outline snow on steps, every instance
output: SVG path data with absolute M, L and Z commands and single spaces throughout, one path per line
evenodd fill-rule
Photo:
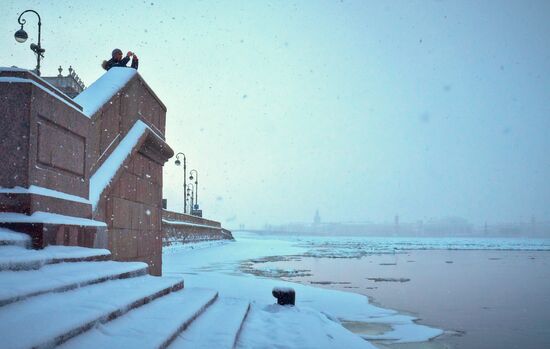
M 13 231 L 9 229 L 3 228 L 0 227 L 0 245 L 14 245 L 26 248 L 30 245 L 31 240 L 29 235 Z
M 104 282 L 61 293 L 50 293 L 41 295 L 0 307 L 0 335 L 2 348 L 30 348 L 34 347 L 49 348 L 56 346 L 85 331 L 91 329 L 94 325 L 115 319 L 131 310 L 169 293 L 183 288 L 183 280 L 178 278 L 162 278 L 147 275 L 138 277 Z
M 65 262 L 94 261 L 106 260 L 110 259 L 110 251 L 103 249 L 96 249 L 74 246 L 49 246 L 40 250 L 33 250 L 18 246 L 0 246 L 0 271 L 9 270 L 25 270 L 38 269 L 44 265 Z
M 174 339 L 184 329 L 207 308 L 215 301 L 218 295 L 215 290 L 192 288 L 173 293 L 132 311 L 121 317 L 104 325 L 100 325 L 85 333 L 72 339 L 64 344 L 61 348 L 66 349 L 76 348 L 80 349 L 111 348 L 128 348 L 139 349 L 166 348 Z M 209 323 L 206 328 L 210 328 L 207 335 L 210 336 L 210 329 L 214 323 Z M 209 348 L 221 348 L 218 344 Z
M 126 278 L 140 276 L 146 274 L 148 269 L 147 264 L 139 262 L 123 262 L 105 261 L 103 262 L 89 262 L 63 263 L 47 265 L 37 270 L 23 271 L 4 271 L 0 272 L 0 306 L 25 299 L 29 297 L 51 292 L 62 292 L 84 286 L 98 283 L 109 280 Z
M 169 349 L 181 349 L 185 348 L 202 349 L 208 349 L 212 348 L 223 349 L 229 349 L 234 348 L 244 322 L 250 308 L 250 302 L 235 298 L 221 297 L 214 303 L 198 318 L 191 324 L 187 330 L 179 335 L 174 342 L 170 345 Z M 208 329 L 206 336 L 204 329 Z

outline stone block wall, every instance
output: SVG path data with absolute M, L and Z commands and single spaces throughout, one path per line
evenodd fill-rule
M 38 211 L 105 222 L 107 228 L 59 224 L 23 223 L 4 221 L 0 224 L 33 236 L 33 247 L 41 248 L 51 244 L 75 245 L 110 249 L 115 260 L 148 262 L 152 274 L 161 275 L 162 257 L 161 203 L 162 197 L 162 166 L 174 154 L 164 140 L 166 108 L 138 73 L 134 75 L 92 115 L 85 115 L 80 105 L 39 77 L 23 69 L 1 68 L 0 73 L 0 137 L 0 189 L 0 211 L 28 216 Z M 107 188 L 103 188 L 99 201 L 93 210 L 89 200 L 90 180 L 121 142 L 138 120 L 148 126 L 115 174 Z M 93 83 L 88 90 L 93 95 L 104 93 L 102 89 L 94 90 Z M 33 192 L 31 186 L 39 187 L 39 193 Z M 72 200 L 58 196 L 73 195 Z M 44 194 L 44 189 L 56 191 Z
M 23 190 L 0 192 L 0 213 L 5 212 L 28 215 L 38 212 L 43 212 L 88 219 L 92 217 L 91 205 L 88 201 L 89 179 L 86 163 L 86 146 L 88 142 L 90 126 L 89 120 L 81 111 L 81 107 L 64 94 L 30 72 L 19 69 L 1 68 L 0 73 L 0 170 L 0 189 L 18 188 Z M 57 225 L 36 223 L 30 224 L 0 222 L 0 225 L 25 232 L 32 236 L 32 247 L 39 248 L 62 241 L 89 247 L 93 246 L 98 229 L 81 226 Z M 44 189 L 72 195 L 78 199 L 76 201 L 51 195 L 44 195 Z M 31 186 L 39 189 L 39 193 L 28 190 Z
M 162 270 L 162 233 L 161 220 L 162 198 L 162 169 L 166 160 L 173 156 L 173 152 L 164 140 L 166 108 L 141 77 L 137 74 L 91 117 L 92 125 L 89 158 L 91 175 L 99 169 L 138 120 L 145 122 L 150 128 L 120 169 L 109 187 L 105 190 L 94 213 L 94 219 L 106 221 L 108 228 L 108 248 L 115 260 L 128 261 L 142 261 L 148 263 L 150 274 L 160 275 Z
M 0 84 L 0 132 L 2 159 L 0 163 L 0 182 L 3 187 L 12 187 L 19 186 L 27 188 L 32 185 L 58 190 L 84 198 L 88 198 L 88 184 L 89 174 L 86 168 L 86 148 L 89 132 L 89 120 L 81 113 L 77 104 L 59 96 L 53 97 L 54 93 L 45 82 L 35 83 L 6 83 Z M 33 82 L 35 77 L 28 72 L 17 72 L 1 71 L 0 77 L 20 79 Z
M 152 274 L 160 274 L 161 270 L 162 241 L 161 234 L 161 211 L 162 176 L 157 173 L 162 171 L 162 166 L 138 152 L 131 159 L 123 169 L 118 179 L 111 187 L 106 194 L 104 215 L 109 228 L 109 247 L 115 260 L 136 261 L 148 262 Z
M 91 134 L 94 135 L 89 142 L 88 157 L 89 169 L 92 173 L 96 171 L 118 145 L 124 136 L 139 119 L 144 122 L 158 135 L 164 140 L 166 117 L 166 108 L 160 100 L 141 77 L 140 75 L 136 75 L 117 93 L 94 114 L 91 118 Z

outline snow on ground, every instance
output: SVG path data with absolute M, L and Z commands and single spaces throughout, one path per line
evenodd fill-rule
M 253 304 L 239 342 L 239 347 L 320 348 L 353 348 L 357 347 L 372 348 L 369 343 L 341 327 L 336 321 L 352 321 L 389 324 L 392 329 L 376 339 L 390 339 L 396 342 L 421 342 L 442 334 L 442 330 L 416 324 L 413 317 L 399 314 L 395 311 L 370 305 L 367 296 L 357 294 L 325 289 L 246 274 L 239 270 L 240 263 L 245 260 L 273 256 L 303 255 L 312 249 L 294 241 L 271 237 L 260 237 L 250 234 L 234 233 L 236 241 L 201 246 L 194 248 L 184 245 L 180 248 L 173 246 L 163 252 L 163 275 L 169 276 L 184 275 L 188 287 L 209 287 L 218 290 L 221 297 L 231 297 L 251 300 Z M 296 307 L 283 307 L 274 305 L 275 301 L 271 293 L 273 287 L 293 287 L 296 291 Z
M 9 229 L 0 227 L 0 242 L 7 242 L 10 244 L 16 245 L 18 246 L 25 247 L 29 244 L 31 239 L 29 235 L 13 231 Z
M 0 270 L 13 268 L 20 269 L 26 265 L 33 267 L 39 267 L 57 260 L 74 259 L 81 259 L 95 257 L 109 256 L 111 251 L 104 249 L 87 248 L 76 246 L 57 246 L 51 245 L 39 250 L 28 249 L 20 246 L 4 246 L 0 247 Z
M 124 274 L 144 272 L 148 265 L 141 262 L 125 262 L 103 261 L 101 262 L 85 262 L 61 263 L 46 265 L 41 268 L 36 270 L 14 271 L 0 271 L 0 304 L 7 300 L 20 299 L 33 295 L 41 294 L 51 290 L 63 289 L 65 287 L 75 285 L 83 286 L 101 279 L 107 278 Z
M 337 323 L 331 320 L 325 315 L 312 308 L 303 306 L 291 307 L 274 304 L 253 304 L 238 342 L 238 348 L 344 348 L 348 349 L 357 348 L 376 348 L 369 343 L 348 331 Z

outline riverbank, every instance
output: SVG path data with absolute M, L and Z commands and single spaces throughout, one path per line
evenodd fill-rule
M 400 314 L 394 310 L 382 308 L 369 304 L 367 296 L 354 293 L 331 290 L 288 282 L 279 279 L 260 277 L 243 272 L 240 267 L 244 261 L 262 259 L 271 256 L 283 256 L 304 255 L 309 249 L 299 246 L 293 241 L 287 241 L 274 238 L 261 238 L 235 235 L 237 241 L 206 248 L 190 248 L 185 245 L 181 251 L 174 247 L 163 254 L 163 275 L 168 276 L 184 276 L 186 287 L 204 287 L 216 289 L 224 297 L 242 298 L 252 302 L 252 324 L 247 319 L 242 334 L 243 343 L 241 347 L 246 347 L 245 343 L 264 341 L 259 347 L 304 348 L 304 346 L 314 348 L 332 348 L 337 347 L 330 332 L 324 332 L 327 324 L 335 324 L 348 335 L 340 337 L 352 336 L 359 338 L 341 327 L 339 323 L 349 321 L 387 325 L 384 334 L 393 341 L 412 342 L 422 342 L 439 335 L 443 332 L 439 329 L 416 324 L 413 317 Z M 297 295 L 296 301 L 298 314 L 318 314 L 318 319 L 333 320 L 328 323 L 321 321 L 322 327 L 316 332 L 311 330 L 308 324 L 292 326 L 296 336 L 276 338 L 272 335 L 261 338 L 254 334 L 262 326 L 257 326 L 260 316 L 254 316 L 255 311 L 268 311 L 275 300 L 270 293 L 274 286 L 294 287 Z M 366 340 L 360 340 L 365 348 L 373 348 Z M 307 342 L 308 338 L 316 338 L 317 342 L 313 345 Z M 277 326 L 276 321 L 269 326 Z
M 368 296 L 373 304 L 386 308 L 395 309 L 418 318 L 421 324 L 446 329 L 445 335 L 421 346 L 396 344 L 388 345 L 384 342 L 374 342 L 382 348 L 466 348 L 470 349 L 495 348 L 535 348 L 550 347 L 550 335 L 546 327 L 550 320 L 550 300 L 547 296 L 550 292 L 550 251 L 458 250 L 413 250 L 387 254 L 375 254 L 357 258 L 344 258 L 294 257 L 287 260 L 268 262 L 255 266 L 266 271 L 287 271 L 286 276 L 280 272 L 282 279 L 319 287 L 358 293 Z M 346 327 L 357 334 L 368 333 L 372 339 L 373 328 L 364 328 L 353 323 Z M 293 275 L 289 271 L 302 271 Z
M 201 245 L 177 247 L 165 250 L 163 270 L 165 275 L 184 275 L 188 286 L 217 288 L 222 295 L 245 298 L 265 307 L 274 302 L 271 293 L 272 286 L 289 286 L 297 289 L 297 307 L 307 307 L 324 314 L 380 348 L 405 349 L 430 348 L 514 348 L 508 343 L 518 343 L 513 338 L 521 338 L 521 348 L 545 347 L 549 336 L 539 325 L 546 323 L 547 304 L 538 302 L 548 292 L 547 277 L 550 252 L 550 240 L 523 239 L 429 238 L 353 238 L 265 236 L 237 232 L 235 242 L 207 248 Z M 516 323 L 524 323 L 525 318 L 538 325 L 521 325 L 530 331 L 527 339 L 517 335 Z M 522 295 L 514 290 L 522 286 L 540 293 Z M 528 309 L 525 314 L 506 313 L 507 309 Z M 286 343 L 286 348 L 300 348 L 297 343 Z M 497 322 L 504 316 L 508 317 L 507 324 Z M 534 311 L 540 315 L 540 319 L 529 314 Z M 244 336 L 251 336 L 245 325 Z M 485 325 L 476 321 L 486 319 Z M 500 335 L 498 329 L 508 333 Z M 521 297 L 530 298 L 525 303 Z M 497 305 L 490 300 L 500 300 Z

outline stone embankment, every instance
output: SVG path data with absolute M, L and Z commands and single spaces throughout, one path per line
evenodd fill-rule
M 191 215 L 171 211 L 163 210 L 162 215 L 163 247 L 178 243 L 188 243 L 215 240 L 232 240 L 234 239 L 230 231 L 223 228 L 220 222 L 214 221 Z

